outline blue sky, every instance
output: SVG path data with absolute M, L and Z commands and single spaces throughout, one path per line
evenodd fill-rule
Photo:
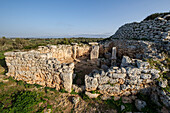
M 87 36 L 106 37 L 111 35 L 122 25 L 126 23 L 137 21 L 138 22 L 142 20 L 147 16 L 153 13 L 160 12 L 166 12 L 170 11 L 170 0 L 0 0 L 0 37 L 4 36 L 9 37 L 57 37 L 80 36 Z

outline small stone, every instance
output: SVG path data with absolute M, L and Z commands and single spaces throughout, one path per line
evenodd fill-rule
M 150 67 L 148 66 L 150 66 L 148 62 L 143 62 L 142 60 L 138 60 L 136 61 L 138 68 L 142 69 L 146 69 Z
M 121 71 L 122 73 L 126 73 L 126 69 L 122 67 L 121 66 Z
M 89 91 L 96 90 L 96 89 L 98 86 L 98 82 L 97 78 L 94 78 L 87 75 L 85 75 L 85 86 L 87 91 Z
M 85 94 L 90 98 L 96 98 L 101 94 L 93 94 L 89 92 L 86 91 Z
M 47 109 L 44 113 L 51 113 L 52 110 L 51 109 Z
M 73 97 L 72 100 L 73 104 L 77 105 L 79 103 L 80 99 L 79 97 Z
M 168 83 L 167 79 L 163 79 L 165 80 L 160 80 L 159 82 L 159 86 L 163 88 L 165 88 L 166 87 Z
M 115 96 L 114 99 L 114 101 L 116 101 L 120 99 L 120 97 L 119 96 Z
M 122 112 L 125 108 L 125 106 L 123 105 L 121 105 L 121 110 Z
M 129 66 L 132 62 L 130 58 L 127 56 L 123 56 L 122 60 L 121 67 Z
M 135 105 L 138 110 L 141 111 L 143 107 L 144 108 L 146 106 L 146 102 L 138 99 L 135 100 Z
M 132 99 L 128 97 L 122 97 L 122 102 L 125 103 L 132 103 Z
M 140 78 L 143 79 L 150 79 L 151 77 L 151 75 L 149 74 L 141 74 Z
M 111 96 L 107 95 L 102 95 L 100 98 L 103 100 L 107 100 L 112 99 Z

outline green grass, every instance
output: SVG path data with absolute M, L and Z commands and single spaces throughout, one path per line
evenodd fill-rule
M 87 44 L 89 42 L 97 42 L 101 40 L 103 40 L 103 38 L 86 38 L 81 37 L 77 38 L 48 38 L 44 39 L 36 38 L 37 39 L 33 38 L 32 39 L 30 38 L 16 38 L 12 39 L 4 38 L 6 39 L 0 38 L 0 47 L 1 45 L 0 51 L 7 51 L 19 49 L 24 49 L 28 50 L 29 49 L 34 49 L 39 47 L 37 46 L 44 46 L 50 44 L 54 45 L 61 44 L 65 44 L 70 45 L 72 43 L 77 43 L 82 44 L 80 43 Z
M 0 74 L 5 74 L 6 71 L 7 73 L 7 68 L 5 60 L 4 52 L 2 52 L 4 51 L 0 52 Z
M 72 90 L 70 94 L 80 94 L 78 93 L 73 90 Z
M 26 91 L 20 91 L 22 92 L 18 92 L 11 95 L 12 101 L 11 100 L 12 104 L 10 107 L 6 108 L 3 109 L 3 112 L 16 113 L 20 112 L 25 113 L 32 112 L 36 111 L 36 108 L 37 104 L 43 101 L 42 98 L 40 98 L 36 92 Z
M 122 98 L 118 99 L 120 100 L 114 101 L 114 97 L 111 98 L 113 99 L 106 100 L 105 103 L 107 106 L 107 107 L 115 109 L 119 112 L 117 113 L 129 112 L 133 111 L 137 111 L 137 110 L 134 104 L 127 103 L 123 103 L 122 100 Z M 124 105 L 125 107 L 125 108 L 122 112 L 121 109 L 121 105 Z
M 96 90 L 95 91 L 91 91 L 92 94 L 100 94 L 100 92 Z
M 59 92 L 64 93 L 68 93 L 64 88 L 59 90 L 61 91 Z

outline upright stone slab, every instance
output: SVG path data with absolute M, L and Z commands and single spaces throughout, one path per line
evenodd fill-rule
M 112 65 L 116 65 L 116 58 L 117 60 L 116 53 L 116 47 L 114 47 L 113 46 L 112 51 L 111 64 Z
M 99 47 L 97 42 L 89 42 L 89 45 L 93 46 L 92 47 L 92 49 L 90 53 L 90 57 L 91 61 L 93 59 L 98 59 L 99 55 Z
M 93 59 L 98 59 L 99 55 L 99 46 L 98 45 L 94 45 L 93 44 L 92 49 L 90 53 L 90 57 L 91 61 Z
M 72 43 L 73 47 L 73 59 L 76 60 L 77 52 L 77 43 Z
M 116 47 L 113 47 L 112 50 L 112 58 L 110 59 L 115 60 L 116 60 Z

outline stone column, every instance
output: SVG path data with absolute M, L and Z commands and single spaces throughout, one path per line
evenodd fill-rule
M 116 65 L 116 58 L 117 60 L 116 55 L 116 47 L 114 47 L 113 46 L 112 51 L 111 64 L 112 65 Z
M 88 44 L 92 45 L 92 49 L 90 53 L 90 57 L 91 61 L 93 59 L 98 59 L 99 55 L 99 47 L 97 42 L 91 42 Z
M 116 60 L 116 47 L 113 47 L 112 50 L 112 55 L 111 59 Z
M 73 47 L 73 59 L 76 60 L 77 52 L 77 43 L 72 43 Z

